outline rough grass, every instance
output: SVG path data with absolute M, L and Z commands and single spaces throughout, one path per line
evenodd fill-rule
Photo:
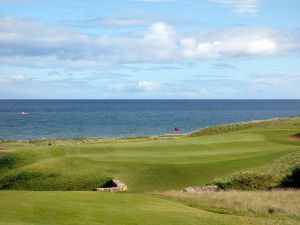
M 7 151 L 0 150 L 0 159 L 6 155 L 7 153 Z
M 187 135 L 187 136 L 192 137 L 203 136 L 212 135 L 229 132 L 236 131 L 244 129 L 253 127 L 257 127 L 264 126 L 280 122 L 284 119 L 271 119 L 269 120 L 261 120 L 245 122 L 228 124 L 215 126 L 211 127 L 204 128 L 193 132 Z
M 171 199 L 181 201 L 190 206 L 213 211 L 227 213 L 231 213 L 247 215 L 262 216 L 269 216 L 288 217 L 293 218 L 300 222 L 300 190 L 275 190 L 273 191 L 230 191 L 189 193 L 177 191 L 170 191 L 161 193 L 161 195 L 166 196 Z

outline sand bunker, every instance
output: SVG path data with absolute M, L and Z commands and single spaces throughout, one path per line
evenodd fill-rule
M 300 133 L 295 134 L 291 135 L 287 138 L 291 141 L 300 141 Z

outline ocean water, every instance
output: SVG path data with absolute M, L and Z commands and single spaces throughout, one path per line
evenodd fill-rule
M 253 120 L 300 115 L 300 100 L 0 100 L 0 140 L 13 139 L 30 139 L 64 137 L 118 137 L 142 135 L 156 135 L 169 133 L 173 133 L 174 127 L 180 127 L 180 133 L 186 133 L 197 129 L 219 124 L 229 123 Z M 21 115 L 21 112 L 28 112 L 28 115 Z

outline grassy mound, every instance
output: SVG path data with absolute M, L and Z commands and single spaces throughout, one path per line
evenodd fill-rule
M 60 190 L 64 191 L 77 190 L 93 190 L 93 188 L 102 186 L 102 185 L 112 178 L 105 175 L 102 170 L 99 169 L 97 165 L 89 160 L 74 158 L 54 157 L 35 162 L 25 166 L 17 166 L 14 162 L 13 166 L 17 168 L 9 171 L 3 176 L 0 179 L 0 189 L 29 190 L 43 190 L 51 191 Z M 33 157 L 30 161 L 35 159 L 40 157 Z M 5 158 L 3 158 L 3 162 L 7 162 Z M 24 163 L 23 159 L 21 162 Z
M 295 152 L 280 158 L 268 165 L 253 171 L 248 171 L 240 172 L 226 178 L 221 179 L 217 180 L 212 183 L 216 185 L 220 188 L 224 190 L 234 189 L 239 190 L 265 190 L 280 187 L 295 188 L 299 187 L 299 182 L 298 178 L 299 174 L 298 169 L 300 165 L 300 152 Z M 292 172 L 291 176 L 289 174 Z

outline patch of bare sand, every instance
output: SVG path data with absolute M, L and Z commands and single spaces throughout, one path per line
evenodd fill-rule
M 300 141 L 300 133 L 295 134 L 291 135 L 287 138 L 291 141 Z

